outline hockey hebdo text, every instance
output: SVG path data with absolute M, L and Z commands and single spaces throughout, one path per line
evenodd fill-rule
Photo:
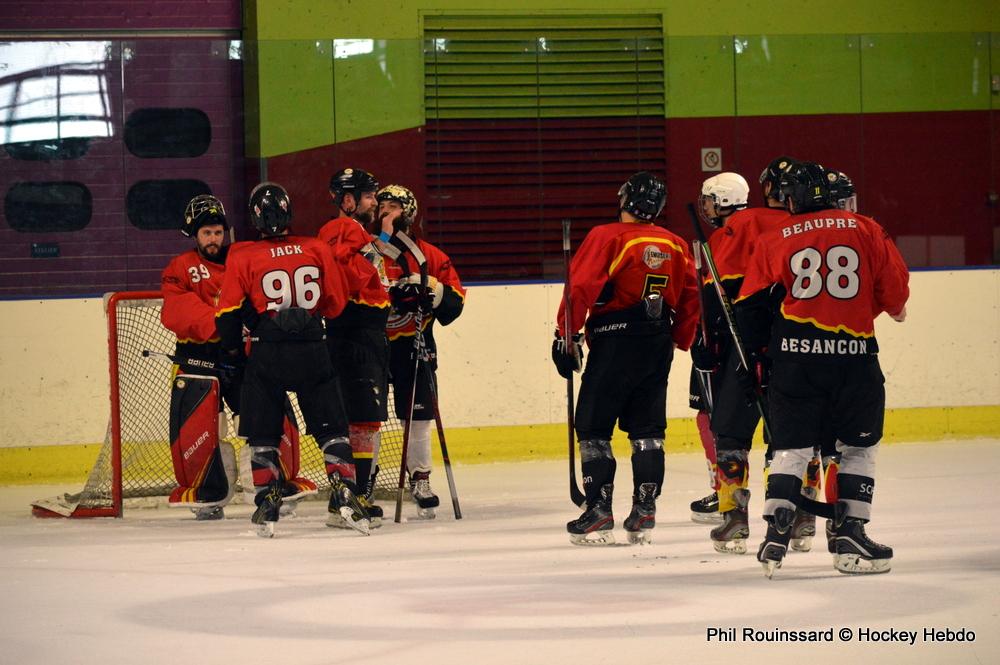
M 706 641 L 724 643 L 839 642 L 872 643 L 894 643 L 912 646 L 918 643 L 970 643 L 976 641 L 976 632 L 966 628 L 947 628 L 925 627 L 914 629 L 855 627 L 828 628 L 824 630 L 803 630 L 763 629 L 748 627 L 706 627 Z

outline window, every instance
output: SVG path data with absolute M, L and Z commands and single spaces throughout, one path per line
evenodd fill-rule
M 137 228 L 145 230 L 179 230 L 183 223 L 183 214 L 187 204 L 194 196 L 212 193 L 210 188 L 205 182 L 189 179 L 178 179 L 174 180 L 145 180 L 135 183 L 129 190 L 127 197 L 127 213 L 130 223 Z
M 9 224 L 15 231 L 25 233 L 66 232 L 78 231 L 86 227 L 90 221 L 92 213 L 92 197 L 88 188 L 80 182 L 22 182 L 14 185 L 7 191 L 4 201 L 4 213 Z
M 124 140 L 129 151 L 134 155 L 141 158 L 191 158 L 200 156 L 206 152 L 211 142 L 211 124 L 208 117 L 203 111 L 193 108 L 144 108 L 131 112 L 125 124 Z

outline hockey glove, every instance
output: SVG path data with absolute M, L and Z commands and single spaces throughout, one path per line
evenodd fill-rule
M 432 275 L 427 275 L 427 290 L 426 295 L 429 299 L 430 308 L 435 309 L 439 306 L 443 298 L 444 292 L 444 286 L 437 278 Z M 406 277 L 401 279 L 401 283 L 420 285 L 420 275 L 412 274 Z
M 697 370 L 705 372 L 714 372 L 719 368 L 720 362 L 720 358 L 713 345 L 706 345 L 703 339 L 699 337 L 690 349 L 690 353 L 693 364 Z
M 749 370 L 741 365 L 737 367 L 735 375 L 736 380 L 746 397 L 748 403 L 752 403 L 761 394 L 766 390 L 769 382 L 771 363 L 770 359 L 762 351 L 752 351 L 748 353 Z
M 573 372 L 580 372 L 582 368 L 584 355 L 582 341 L 582 334 L 578 333 L 572 336 L 570 348 L 567 349 L 566 340 L 557 330 L 552 346 L 552 359 L 559 375 L 565 379 L 570 379 Z
M 415 312 L 423 306 L 426 302 L 426 289 L 419 284 L 401 282 L 389 288 L 389 293 L 393 308 L 401 314 L 411 313 Z

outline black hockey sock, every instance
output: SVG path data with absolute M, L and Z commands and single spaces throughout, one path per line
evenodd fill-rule
M 638 452 L 633 452 L 631 459 L 633 478 L 633 496 L 638 496 L 640 486 L 645 483 L 654 483 L 657 489 L 655 496 L 659 496 L 662 487 L 664 476 L 664 453 L 662 449 L 645 450 Z
M 600 489 L 607 484 L 613 484 L 616 471 L 616 460 L 607 458 L 600 458 L 582 463 L 583 487 L 586 500 L 588 506 L 593 506 L 600 496 Z

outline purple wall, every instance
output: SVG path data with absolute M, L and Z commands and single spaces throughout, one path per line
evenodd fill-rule
M 0 0 L 0 29 L 7 31 L 34 30 L 129 30 L 186 29 L 224 29 L 239 30 L 241 26 L 241 2 L 237 0 L 102 0 L 51 1 Z
M 243 172 L 242 61 L 230 58 L 227 40 L 139 39 L 107 43 L 107 59 L 89 64 L 107 90 L 106 120 L 111 136 L 90 139 L 88 153 L 75 159 L 33 161 L 13 158 L 0 148 L 0 200 L 17 182 L 70 181 L 85 184 L 93 198 L 93 213 L 89 224 L 82 230 L 71 232 L 30 233 L 14 231 L 0 206 L 0 296 L 94 294 L 114 290 L 158 288 L 160 272 L 172 256 L 192 246 L 177 230 L 140 230 L 127 217 L 126 198 L 130 187 L 140 180 L 188 179 L 204 181 L 223 201 L 235 226 L 242 227 Z M 148 159 L 131 155 L 123 140 L 123 123 L 134 110 L 147 107 L 199 108 L 211 122 L 211 142 L 205 154 L 190 158 Z M 0 77 L 2 86 L 20 85 L 29 93 L 29 85 L 51 81 L 61 74 L 57 68 L 32 66 L 10 59 L 24 70 L 14 76 Z M 31 243 L 59 243 L 59 258 L 31 258 Z

